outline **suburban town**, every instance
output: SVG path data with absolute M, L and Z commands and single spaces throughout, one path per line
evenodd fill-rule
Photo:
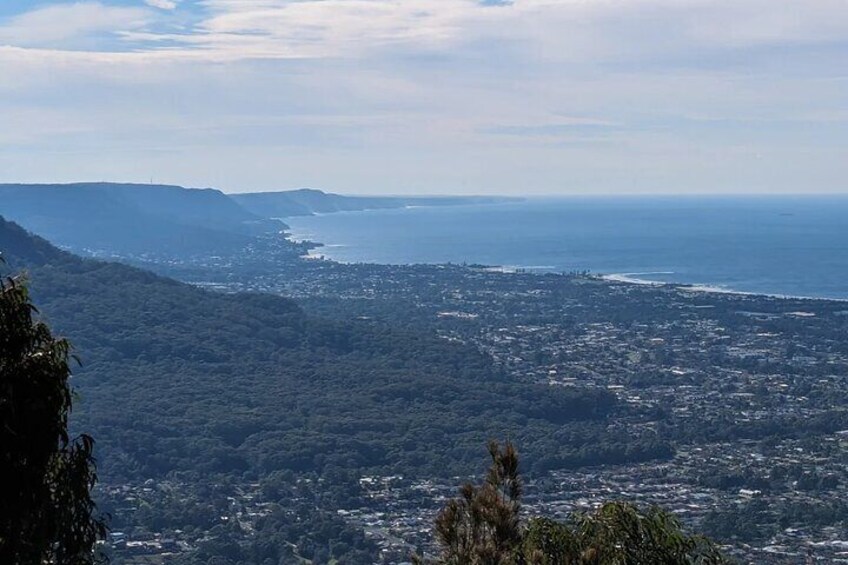
M 295 297 L 307 310 L 323 316 L 346 316 L 367 323 L 402 322 L 433 331 L 443 339 L 474 344 L 513 379 L 552 386 L 604 389 L 614 394 L 620 406 L 607 427 L 622 438 L 653 438 L 656 450 L 640 464 L 581 465 L 579 457 L 573 461 L 536 461 L 526 469 L 525 510 L 562 518 L 610 499 L 666 507 L 686 525 L 719 540 L 730 555 L 748 563 L 848 562 L 848 470 L 848 415 L 841 406 L 847 393 L 848 349 L 844 341 L 848 305 L 843 302 L 711 292 L 688 286 L 630 284 L 583 273 L 564 274 L 512 272 L 481 266 L 455 265 L 412 266 L 344 265 L 320 259 L 302 260 L 286 242 L 269 242 L 240 257 L 215 257 L 154 265 L 159 271 L 219 291 L 263 291 Z M 432 522 L 441 505 L 470 477 L 419 479 L 400 476 L 361 476 L 358 492 L 333 509 L 337 516 L 379 545 L 383 563 L 404 563 L 414 554 L 433 553 Z M 128 563 L 147 563 L 152 556 L 195 549 L 226 526 L 248 536 L 277 504 L 263 497 L 260 485 L 234 485 L 213 527 L 191 532 L 161 531 L 134 535 L 133 519 L 148 498 L 171 485 L 152 485 L 107 487 L 112 497 L 123 498 L 126 531 L 112 533 L 111 542 L 119 555 L 135 555 Z M 313 495 L 321 490 L 320 479 L 309 487 Z

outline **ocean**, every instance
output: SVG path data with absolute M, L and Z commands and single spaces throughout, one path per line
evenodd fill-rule
M 324 243 L 313 254 L 338 261 L 395 264 L 428 263 L 468 263 L 547 272 L 585 271 L 636 282 L 686 283 L 718 290 L 795 296 L 848 299 L 848 196 L 764 197 L 655 197 L 536 198 L 518 202 L 448 207 L 426 207 L 342 213 L 287 219 L 293 238 Z

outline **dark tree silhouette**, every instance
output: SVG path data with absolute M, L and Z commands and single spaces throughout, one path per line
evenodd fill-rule
M 65 340 L 53 338 L 49 326 L 32 318 L 36 312 L 23 280 L 9 279 L 0 283 L 0 469 L 0 563 L 30 564 L 85 565 L 99 561 L 94 544 L 106 534 L 105 522 L 96 516 L 90 491 L 96 481 L 92 439 L 84 434 L 72 440 L 68 433 L 68 417 L 72 403 L 72 392 L 68 382 L 71 371 L 69 345 Z

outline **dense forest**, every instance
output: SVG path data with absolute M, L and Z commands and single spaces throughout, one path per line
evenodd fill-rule
M 618 407 L 615 397 L 607 391 L 558 388 L 514 382 L 473 347 L 440 339 L 429 332 L 365 320 L 330 320 L 308 315 L 290 299 L 260 294 L 226 294 L 207 291 L 124 265 L 81 258 L 58 249 L 10 222 L 1 221 L 0 240 L 8 272 L 24 271 L 41 316 L 60 334 L 69 338 L 83 364 L 74 371 L 73 382 L 77 395 L 71 426 L 95 436 L 100 475 L 106 485 L 176 478 L 192 492 L 153 500 L 133 520 L 151 527 L 205 528 L 210 515 L 202 510 L 215 500 L 206 491 L 258 480 L 271 500 L 312 500 L 264 517 L 249 545 L 231 544 L 233 562 L 255 562 L 251 555 L 287 547 L 271 540 L 294 540 L 299 557 L 343 558 L 345 562 L 368 563 L 375 547 L 328 510 L 359 494 L 358 477 L 369 472 L 424 477 L 466 476 L 478 469 L 480 447 L 490 437 L 510 437 L 522 444 L 527 460 L 564 467 L 596 463 L 637 461 L 670 455 L 671 449 L 650 433 L 626 435 L 607 430 L 606 419 Z M 217 525 L 215 542 L 184 558 L 194 562 L 244 533 Z M 114 526 L 122 527 L 121 500 L 105 493 L 100 496 L 104 510 L 117 517 Z M 325 482 L 320 493 L 310 486 L 316 479 Z M 303 529 L 305 521 L 326 525 Z
M 445 476 L 473 471 L 478 447 L 490 437 L 512 437 L 523 445 L 527 460 L 555 458 L 562 466 L 645 459 L 669 455 L 669 448 L 651 436 L 615 437 L 605 430 L 604 418 L 617 404 L 613 396 L 605 391 L 555 388 L 511 382 L 475 349 L 422 333 L 362 320 L 346 322 L 310 318 L 291 300 L 266 295 L 213 293 L 122 265 L 86 260 L 61 252 L 10 223 L 2 223 L 0 242 L 12 269 L 27 268 L 33 292 L 45 318 L 72 341 L 83 363 L 74 380 L 81 397 L 73 423 L 98 437 L 104 476 L 114 480 L 163 476 L 173 472 L 241 474 L 255 475 L 280 470 L 321 472 L 329 468 Z

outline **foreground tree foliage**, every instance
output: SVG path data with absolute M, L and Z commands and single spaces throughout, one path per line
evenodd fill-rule
M 82 565 L 97 562 L 94 547 L 97 541 L 105 536 L 105 523 L 96 517 L 90 491 L 97 479 L 92 455 L 93 439 L 84 435 L 71 440 L 68 433 L 68 418 L 73 396 L 68 381 L 70 374 L 68 342 L 53 337 L 46 324 L 33 320 L 34 309 L 25 286 L 19 279 L 0 282 L 0 432 L 2 439 L 0 462 L 0 564 L 63 564 Z
M 644 565 L 661 563 L 671 565 L 718 564 L 727 562 L 714 543 L 701 536 L 691 536 L 684 533 L 679 522 L 670 514 L 658 508 L 643 511 L 632 505 L 621 502 L 609 502 L 590 513 L 575 513 L 567 522 L 559 522 L 546 518 L 533 518 L 524 526 L 520 521 L 521 480 L 518 471 L 518 454 L 510 442 L 502 448 L 495 441 L 488 444 L 492 464 L 482 486 L 467 484 L 461 488 L 459 497 L 448 502 L 436 519 L 436 536 L 442 550 L 438 563 L 449 565 Z
M 497 443 L 490 441 L 489 452 L 492 462 L 484 483 L 479 488 L 467 483 L 461 488 L 459 497 L 449 501 L 436 520 L 436 536 L 443 548 L 444 563 L 457 564 L 489 564 L 512 563 L 517 549 L 521 544 L 522 534 L 519 521 L 520 501 L 522 486 L 518 471 L 518 457 L 515 448 L 508 442 L 502 451 Z

